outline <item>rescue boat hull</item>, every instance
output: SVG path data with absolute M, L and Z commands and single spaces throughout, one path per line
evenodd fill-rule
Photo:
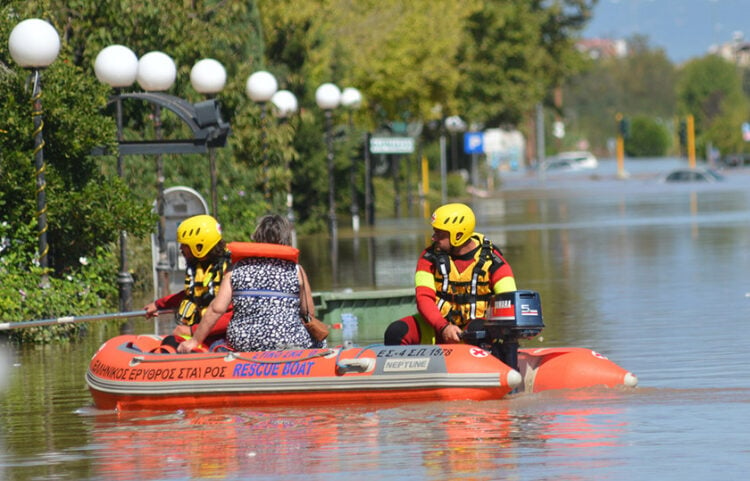
M 96 407 L 101 409 L 134 410 L 144 409 L 169 410 L 190 408 L 286 405 L 304 405 L 314 403 L 339 403 L 391 401 L 480 400 L 501 399 L 522 383 L 521 375 L 481 348 L 469 345 L 368 346 L 364 347 L 275 351 L 243 353 L 200 353 L 184 355 L 151 353 L 160 343 L 161 337 L 125 335 L 105 341 L 91 361 L 85 377 Z
M 619 387 L 637 387 L 638 380 L 636 376 L 599 353 L 590 349 L 574 347 L 563 347 L 559 348 L 544 348 L 518 349 L 518 368 L 523 378 L 523 385 L 519 387 L 518 391 L 533 392 L 560 389 L 579 389 L 600 386 L 612 388 Z
M 518 371 L 511 368 L 482 348 L 467 344 L 399 346 L 376 345 L 361 347 L 254 352 L 200 353 L 182 355 L 150 352 L 160 345 L 162 337 L 149 335 L 122 335 L 105 342 L 93 357 L 85 376 L 96 408 L 110 410 L 172 410 L 192 408 L 243 407 L 337 403 L 395 402 L 500 399 L 512 392 L 537 392 L 556 389 L 576 389 L 600 386 L 611 387 L 636 387 L 637 377 L 594 350 L 573 347 L 518 349 Z

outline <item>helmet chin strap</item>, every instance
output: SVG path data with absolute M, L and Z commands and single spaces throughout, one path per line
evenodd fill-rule
M 469 235 L 469 237 L 466 242 L 458 246 L 450 246 L 450 254 L 455 255 L 460 255 L 464 254 L 474 248 L 473 241 Z

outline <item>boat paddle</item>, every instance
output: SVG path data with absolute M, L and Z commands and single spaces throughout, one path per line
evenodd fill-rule
M 0 322 L 0 331 L 30 327 L 54 325 L 76 323 L 102 320 L 121 319 L 139 317 L 146 317 L 146 310 L 140 310 L 138 311 L 120 312 L 114 313 L 74 316 L 66 316 L 55 318 L 36 320 L 17 322 Z M 158 314 L 174 312 L 173 310 L 159 310 Z

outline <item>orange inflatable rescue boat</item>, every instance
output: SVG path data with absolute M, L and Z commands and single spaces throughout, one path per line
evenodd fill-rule
M 537 335 L 543 326 L 538 294 L 531 291 L 517 291 L 497 297 L 488 320 L 474 321 L 465 332 L 464 344 L 436 345 L 341 347 L 332 348 L 251 352 L 211 352 L 187 354 L 155 353 L 163 338 L 150 335 L 122 335 L 105 342 L 91 360 L 86 379 L 96 407 L 109 410 L 171 410 L 193 408 L 349 403 L 500 399 L 512 392 L 609 386 L 634 387 L 638 381 L 634 375 L 594 351 L 578 348 L 518 349 L 518 340 Z
M 124 335 L 108 340 L 92 358 L 86 377 L 96 407 L 102 409 L 134 410 L 139 409 L 171 409 L 308 404 L 336 402 L 419 401 L 462 399 L 500 399 L 521 384 L 521 375 L 482 349 L 471 345 L 370 346 L 366 347 L 252 352 L 201 353 L 181 355 L 148 352 L 160 346 L 161 337 Z

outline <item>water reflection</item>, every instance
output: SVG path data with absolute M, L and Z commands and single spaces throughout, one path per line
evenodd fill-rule
M 395 221 L 384 226 L 376 232 L 361 231 L 359 235 L 339 235 L 332 249 L 330 239 L 318 236 L 299 238 L 300 261 L 308 272 L 313 289 L 317 291 L 352 289 L 385 289 L 412 286 L 417 257 L 425 245 L 424 232 L 428 232 L 426 222 L 411 219 Z M 334 262 L 331 257 L 331 251 L 336 252 L 337 256 Z
M 303 474 L 342 477 L 346 473 L 392 474 L 400 479 L 455 479 L 492 480 L 511 472 L 544 471 L 538 466 L 558 464 L 562 460 L 582 470 L 595 465 L 600 469 L 613 461 L 608 452 L 618 445 L 629 425 L 621 420 L 622 408 L 607 405 L 622 394 L 583 391 L 568 395 L 523 396 L 507 402 L 429 403 L 414 406 L 380 405 L 363 407 L 341 406 L 239 411 L 189 411 L 158 415 L 151 413 L 107 413 L 94 411 L 78 413 L 90 431 L 90 446 L 97 446 L 92 461 L 92 475 L 98 479 L 147 479 L 202 478 L 239 479 L 248 474 L 269 479 L 295 479 Z

